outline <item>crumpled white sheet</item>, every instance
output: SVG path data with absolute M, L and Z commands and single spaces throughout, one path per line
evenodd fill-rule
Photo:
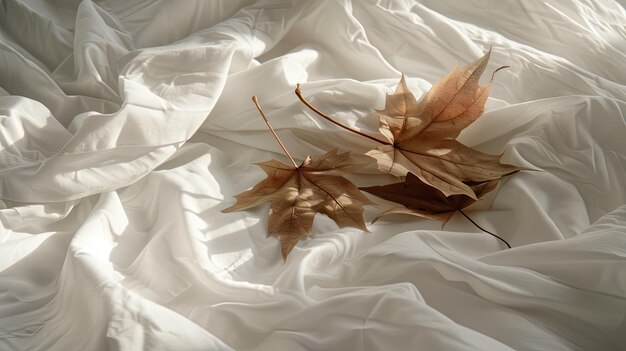
M 0 350 L 9 350 L 619 350 L 626 349 L 626 33 L 626 13 L 621 5 L 610 0 L 542 1 L 280 1 L 1 1 L 0 6 L 0 194 Z M 360 158 L 373 145 L 316 117 L 295 99 L 293 88 L 300 81 L 305 97 L 343 122 L 373 134 L 377 132 L 376 109 L 404 72 L 415 95 L 421 94 L 456 65 L 474 60 L 493 46 L 489 71 L 506 64 L 512 67 L 497 74 L 485 115 L 461 134 L 461 141 L 489 153 L 504 152 L 503 161 L 542 170 L 515 174 L 469 211 L 476 221 L 507 239 L 515 248 L 505 251 L 500 243 L 456 215 L 443 231 L 437 222 L 407 218 L 376 222 L 367 234 L 353 228 L 339 229 L 327 217 L 316 216 L 313 238 L 301 241 L 283 265 L 276 238 L 266 238 L 267 205 L 252 211 L 224 214 L 219 211 L 234 202 L 233 196 L 264 178 L 253 162 L 284 157 L 249 99 L 256 94 L 283 141 L 296 159 L 338 147 Z M 363 186 L 389 180 L 369 168 L 351 179 Z M 365 215 L 369 221 L 380 209 L 368 208 Z

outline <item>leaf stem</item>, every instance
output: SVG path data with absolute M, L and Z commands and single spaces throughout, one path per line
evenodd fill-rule
M 506 69 L 511 67 L 509 66 L 502 66 L 498 68 L 492 73 L 492 75 L 490 80 L 490 84 L 492 82 L 494 78 L 496 73 L 501 70 Z
M 256 96 L 253 96 L 252 99 L 259 112 L 276 140 L 286 155 L 290 160 L 293 165 L 297 168 L 299 167 L 282 142 L 271 125 L 270 124 L 262 109 L 259 104 Z
M 458 211 L 474 225 L 478 228 L 484 232 L 489 234 L 495 237 L 506 244 L 509 249 L 511 248 L 511 245 L 505 240 L 499 236 L 495 234 L 490 232 L 483 228 L 479 225 L 466 214 L 463 210 L 459 209 Z
M 315 107 L 308 102 L 302 95 L 301 91 L 300 84 L 297 84 L 295 91 L 295 93 L 301 102 L 311 110 L 330 122 L 338 126 L 351 132 L 374 141 L 383 144 L 389 145 L 390 143 L 386 141 L 381 140 L 375 137 L 371 136 L 349 127 L 338 122 Z

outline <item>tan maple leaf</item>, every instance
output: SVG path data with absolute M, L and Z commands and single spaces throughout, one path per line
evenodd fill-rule
M 387 95 L 385 109 L 379 110 L 380 124 L 380 131 L 388 141 L 365 154 L 377 160 L 378 170 L 398 176 L 404 176 L 411 172 L 425 183 L 441 191 L 446 196 L 461 194 L 477 200 L 476 194 L 466 182 L 482 182 L 497 179 L 520 170 L 520 167 L 499 163 L 500 155 L 489 155 L 466 146 L 455 140 L 459 133 L 479 117 L 483 112 L 491 84 L 480 85 L 479 80 L 486 67 L 490 54 L 490 50 L 481 58 L 465 67 L 455 69 L 434 85 L 428 93 L 418 102 L 410 91 L 403 75 L 394 93 Z
M 375 204 L 361 193 L 355 185 L 341 175 L 361 167 L 350 158 L 349 153 L 338 153 L 336 149 L 319 156 L 309 156 L 298 166 L 275 133 L 258 105 L 257 100 L 253 98 L 269 128 L 291 161 L 291 165 L 275 160 L 258 163 L 268 176 L 251 189 L 235 196 L 237 200 L 236 204 L 221 211 L 228 212 L 245 210 L 267 202 L 271 202 L 268 224 L 268 235 L 276 235 L 280 242 L 282 256 L 285 260 L 292 249 L 303 236 L 310 235 L 314 217 L 318 212 L 327 215 L 340 227 L 355 227 L 367 231 L 362 215 L 364 205 Z

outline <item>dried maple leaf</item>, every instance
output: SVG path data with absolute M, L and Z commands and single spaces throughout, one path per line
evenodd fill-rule
M 362 187 L 360 189 L 384 199 L 404 205 L 401 207 L 394 207 L 379 214 L 374 220 L 374 222 L 384 216 L 394 214 L 405 214 L 438 220 L 443 222 L 447 222 L 457 210 L 461 210 L 477 201 L 475 199 L 464 194 L 445 196 L 442 192 L 423 182 L 413 174 L 409 173 L 403 182 L 395 183 L 382 186 Z M 499 179 L 478 183 L 466 183 L 479 199 L 498 185 Z
M 455 140 L 459 133 L 482 114 L 491 84 L 480 85 L 479 80 L 486 67 L 490 55 L 489 51 L 483 57 L 463 68 L 456 68 L 444 78 L 435 84 L 429 92 L 418 102 L 407 86 L 403 75 L 393 95 L 387 95 L 385 108 L 379 111 L 380 123 L 380 131 L 388 141 L 374 150 L 369 151 L 365 154 L 376 159 L 379 170 L 398 176 L 404 176 L 411 172 L 425 183 L 440 190 L 445 196 L 464 195 L 477 200 L 477 196 L 467 182 L 483 182 L 496 179 L 515 172 L 521 168 L 499 162 L 500 155 L 489 155 L 466 146 Z
M 404 205 L 391 208 L 379 214 L 372 222 L 375 222 L 382 217 L 394 214 L 403 214 L 438 220 L 444 224 L 458 211 L 478 228 L 503 242 L 510 249 L 511 245 L 501 237 L 483 228 L 479 225 L 466 214 L 463 209 L 477 201 L 477 200 L 464 194 L 446 196 L 441 192 L 433 187 L 422 182 L 419 178 L 408 172 L 406 179 L 402 182 L 382 186 L 362 187 L 360 189 L 387 200 Z M 479 200 L 486 194 L 496 188 L 500 179 L 478 183 L 472 182 L 466 183 L 476 195 Z
M 236 196 L 237 203 L 221 212 L 229 212 L 249 209 L 266 202 L 272 202 L 268 222 L 268 235 L 276 235 L 280 242 L 282 256 L 284 260 L 303 235 L 310 235 L 314 216 L 319 212 L 333 219 L 339 227 L 355 227 L 367 231 L 362 215 L 364 206 L 374 203 L 363 195 L 355 185 L 340 175 L 362 166 L 353 162 L 348 153 L 337 153 L 336 149 L 319 156 L 309 156 L 298 166 L 278 138 L 258 105 L 257 100 L 253 98 L 266 123 L 292 163 L 291 165 L 275 160 L 264 162 L 257 164 L 268 174 L 266 178 L 251 189 Z

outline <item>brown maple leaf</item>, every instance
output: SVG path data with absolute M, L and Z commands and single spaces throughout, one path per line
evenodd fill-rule
M 385 108 L 379 111 L 380 123 L 380 131 L 386 138 L 379 147 L 365 154 L 377 160 L 378 170 L 398 176 L 404 176 L 411 172 L 425 183 L 440 190 L 445 196 L 464 195 L 477 200 L 477 195 L 466 182 L 478 183 L 497 179 L 520 170 L 520 167 L 499 163 L 500 155 L 489 155 L 466 146 L 455 140 L 461 131 L 479 117 L 483 112 L 491 84 L 480 85 L 479 80 L 486 67 L 490 54 L 490 50 L 483 57 L 463 68 L 457 68 L 433 86 L 429 92 L 418 102 L 410 91 L 403 75 L 393 95 L 387 94 Z
M 267 121 L 255 98 L 253 99 L 272 133 L 291 161 L 291 165 L 275 160 L 258 163 L 268 176 L 251 189 L 235 196 L 237 200 L 236 204 L 221 211 L 228 212 L 245 210 L 267 202 L 271 202 L 268 224 L 268 235 L 276 235 L 280 242 L 282 256 L 284 260 L 303 235 L 310 235 L 314 217 L 318 212 L 327 215 L 340 227 L 355 227 L 367 231 L 362 215 L 364 205 L 375 204 L 361 193 L 355 185 L 341 175 L 361 167 L 353 162 L 348 153 L 337 153 L 336 149 L 319 156 L 309 156 L 298 166 Z
M 372 223 L 387 215 L 400 214 L 416 216 L 424 218 L 433 219 L 443 222 L 443 225 L 458 211 L 474 225 L 481 230 L 503 242 L 509 249 L 512 246 L 503 238 L 485 229 L 479 225 L 462 210 L 477 201 L 477 200 L 464 194 L 445 196 L 442 192 L 423 182 L 413 174 L 408 173 L 406 179 L 402 182 L 380 186 L 362 187 L 360 189 L 387 200 L 404 205 L 393 207 L 383 212 L 376 216 Z M 473 182 L 465 182 L 469 186 L 479 199 L 497 187 L 500 179 L 497 179 L 479 183 Z
M 426 184 L 413 174 L 408 173 L 406 179 L 402 182 L 395 183 L 381 186 L 363 187 L 359 188 L 362 190 L 387 200 L 404 205 L 401 207 L 394 207 L 379 214 L 374 220 L 373 223 L 382 217 L 393 214 L 405 214 L 442 221 L 445 224 L 452 216 L 456 211 L 461 210 L 477 201 L 477 200 L 464 194 L 460 194 L 447 196 L 440 191 Z M 499 179 L 479 183 L 469 182 L 465 184 L 469 186 L 479 199 L 496 187 L 499 182 Z

